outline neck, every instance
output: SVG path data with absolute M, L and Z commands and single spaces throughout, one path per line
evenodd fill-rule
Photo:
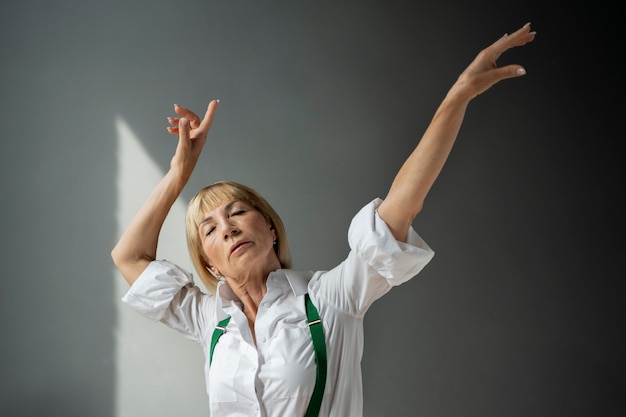
M 244 311 L 249 318 L 252 312 L 255 318 L 258 307 L 266 293 L 266 284 L 267 276 L 261 281 L 252 281 L 238 282 L 234 280 L 229 280 L 229 284 L 232 290 L 242 302 Z
M 243 304 L 243 310 L 250 321 L 254 322 L 259 306 L 267 291 L 266 282 L 270 273 L 280 268 L 280 263 L 277 262 L 258 270 L 250 270 L 243 274 L 233 277 L 226 276 L 227 281 L 230 287 Z

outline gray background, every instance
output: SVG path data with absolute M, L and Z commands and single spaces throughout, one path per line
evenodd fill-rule
M 4 273 L 0 282 L 1 335 L 0 416 L 115 416 L 115 329 L 118 318 L 114 268 L 108 255 L 117 238 L 116 147 L 114 119 L 124 117 L 161 170 L 167 167 L 176 142 L 163 129 L 174 102 L 202 111 L 211 98 L 221 98 L 210 141 L 183 197 L 187 201 L 199 187 L 222 178 L 240 181 L 258 189 L 273 204 L 286 223 L 297 269 L 328 269 L 346 255 L 346 231 L 351 216 L 372 197 L 383 197 L 397 169 L 416 143 L 450 84 L 481 48 L 530 20 L 539 34 L 534 43 L 503 56 L 500 63 L 519 62 L 527 67 L 528 76 L 499 84 L 471 104 L 456 147 L 414 226 L 438 254 L 421 275 L 382 298 L 367 314 L 364 361 L 365 416 L 624 416 L 624 280 L 617 261 L 623 259 L 622 156 L 623 130 L 615 128 L 623 116 L 623 70 L 617 62 L 624 49 L 616 43 L 624 10 L 529 2 L 472 2 L 448 0 L 427 3 L 388 1 L 31 1 L 3 2 L 0 17 L 0 103 L 2 147 L 0 154 L 0 242 Z M 174 405 L 179 399 L 162 395 L 145 400 Z M 206 403 L 201 386 L 196 401 Z M 153 380 L 149 370 L 139 379 Z

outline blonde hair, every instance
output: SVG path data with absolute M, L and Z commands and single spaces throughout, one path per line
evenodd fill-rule
M 207 290 L 214 294 L 218 283 L 217 278 L 208 271 L 209 265 L 203 251 L 199 229 L 199 225 L 206 213 L 226 202 L 234 200 L 238 200 L 246 202 L 263 215 L 275 230 L 276 234 L 276 243 L 274 247 L 282 268 L 291 268 L 291 258 L 285 229 L 281 218 L 266 200 L 255 190 L 239 183 L 227 181 L 220 181 L 201 189 L 191 200 L 188 206 L 186 216 L 186 232 L 189 254 L 198 275 Z

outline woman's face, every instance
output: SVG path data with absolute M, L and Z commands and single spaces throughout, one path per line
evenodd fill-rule
M 249 272 L 259 270 L 266 272 L 277 269 L 276 264 L 281 267 L 273 247 L 273 243 L 276 238 L 275 230 L 263 215 L 248 203 L 240 200 L 231 200 L 204 214 L 203 219 L 199 226 L 199 233 L 204 254 L 211 268 L 216 274 L 228 277 L 237 277 L 242 276 Z

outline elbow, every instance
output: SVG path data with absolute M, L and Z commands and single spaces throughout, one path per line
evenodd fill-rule
M 112 259 L 115 266 L 127 282 L 131 286 L 148 266 L 150 262 L 154 260 L 155 258 L 145 255 L 135 255 L 124 250 L 118 245 L 112 249 L 110 253 Z
M 114 265 L 119 271 L 123 273 L 126 269 L 127 265 L 129 265 L 129 261 L 128 257 L 123 256 L 123 254 L 121 250 L 116 246 L 111 250 L 110 255 Z
M 117 245 L 111 250 L 110 255 L 112 260 L 116 267 L 120 268 L 118 267 L 121 265 L 123 257 L 122 255 L 122 251 L 120 250 L 119 245 Z
M 133 254 L 127 253 L 123 251 L 118 248 L 114 248 L 110 254 L 114 264 L 119 269 L 123 268 L 124 266 L 131 265 L 147 263 L 154 261 L 156 258 L 147 254 Z

